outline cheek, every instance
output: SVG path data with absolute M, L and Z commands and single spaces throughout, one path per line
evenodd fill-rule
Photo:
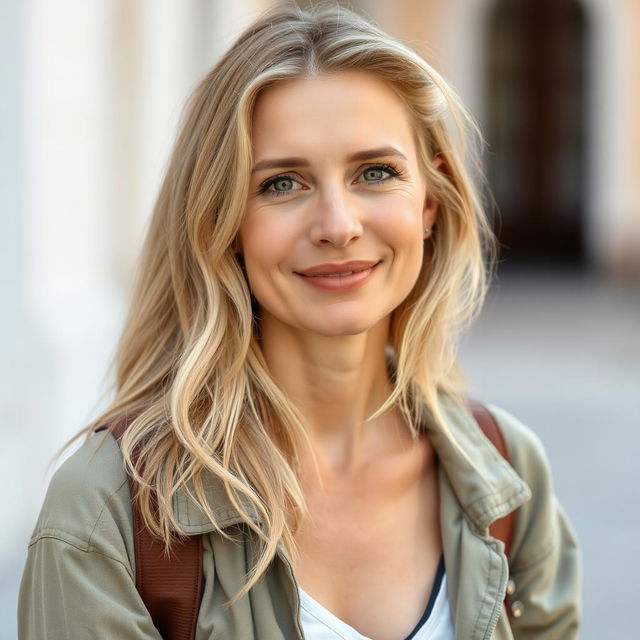
M 283 265 L 292 254 L 292 235 L 284 217 L 258 213 L 247 216 L 241 228 L 240 233 L 244 263 L 251 288 L 257 297 L 264 284 L 273 278 L 274 273 Z
M 384 242 L 392 250 L 392 262 L 390 266 L 388 283 L 396 292 L 396 303 L 400 302 L 410 293 L 418 278 L 422 267 L 424 256 L 424 249 L 422 207 L 415 198 L 407 199 L 401 198 L 396 202 L 394 207 L 387 210 L 386 214 L 379 220 L 384 222 L 379 227 L 379 233 Z
M 388 204 L 376 217 L 378 221 L 378 233 L 390 247 L 404 254 L 409 260 L 416 252 L 421 255 L 423 244 L 422 207 L 418 205 L 416 201 L 400 198 L 396 202 Z

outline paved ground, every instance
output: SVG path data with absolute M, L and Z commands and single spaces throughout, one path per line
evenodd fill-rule
M 640 594 L 637 583 L 640 572 L 640 464 L 640 420 L 637 413 L 640 397 L 640 285 L 614 283 L 585 275 L 553 272 L 503 276 L 493 287 L 484 312 L 462 348 L 462 360 L 476 396 L 505 407 L 534 429 L 544 442 L 554 470 L 556 490 L 582 542 L 584 557 L 585 623 L 582 640 L 622 639 L 639 638 L 636 617 Z M 15 604 L 24 555 L 22 543 L 10 562 L 0 568 L 0 640 L 15 638 Z
M 636 616 L 640 602 L 638 579 L 640 571 L 640 417 L 640 285 L 622 284 L 582 275 L 553 273 L 503 276 L 495 286 L 482 315 L 463 347 L 462 360 L 475 394 L 509 410 L 535 430 L 545 444 L 553 467 L 557 492 L 581 540 L 584 557 L 584 630 L 580 637 L 586 640 L 609 638 L 631 639 L 640 637 Z

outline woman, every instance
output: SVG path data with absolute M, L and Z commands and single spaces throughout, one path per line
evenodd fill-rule
M 138 483 L 138 503 L 147 528 L 171 547 L 177 535 L 203 534 L 204 584 L 195 637 L 224 639 L 343 638 L 390 640 L 405 638 L 574 638 L 579 618 L 579 563 L 576 539 L 553 493 L 546 457 L 536 436 L 505 411 L 492 407 L 510 451 L 513 468 L 502 459 L 468 412 L 455 362 L 457 336 L 482 303 L 493 239 L 471 180 L 444 121 L 451 118 L 463 138 L 471 120 L 443 79 L 415 53 L 348 10 L 277 8 L 250 26 L 197 88 L 190 101 L 147 234 L 135 293 L 117 355 L 116 393 L 110 408 L 84 430 L 88 439 L 54 476 L 31 542 L 20 595 L 21 638 L 160 638 L 136 587 L 130 493 L 124 468 Z M 509 559 L 504 544 L 489 533 L 489 524 L 517 508 Z M 119 444 L 110 433 L 95 433 L 98 426 L 130 423 Z M 519 606 L 509 612 L 503 602 L 510 572 Z

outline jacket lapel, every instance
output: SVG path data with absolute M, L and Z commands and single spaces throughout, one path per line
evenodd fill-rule
M 431 428 L 430 437 L 440 461 L 439 480 L 441 527 L 448 584 L 448 594 L 453 614 L 456 638 L 470 640 L 490 638 L 501 613 L 509 574 L 508 560 L 503 552 L 504 544 L 490 536 L 488 530 L 490 524 L 518 507 L 531 498 L 530 489 L 484 435 L 474 419 L 462 406 L 448 399 L 443 399 L 440 407 L 450 434 L 450 438 L 439 429 Z
M 216 529 L 205 512 L 191 496 L 196 496 L 191 482 L 188 487 L 181 487 L 173 496 L 173 506 L 176 520 L 187 534 L 200 534 L 210 532 Z M 221 528 L 244 522 L 239 510 L 234 506 L 225 489 L 221 480 L 207 472 L 203 476 L 203 488 L 207 502 L 217 522 Z M 240 496 L 238 501 L 247 512 L 254 523 L 259 524 L 260 521 L 253 507 L 246 498 Z
M 440 477 L 441 523 L 449 599 L 453 616 L 456 638 L 460 640 L 478 640 L 492 637 L 490 631 L 495 625 L 500 613 L 508 578 L 508 564 L 498 545 L 501 544 L 486 536 L 481 536 L 460 510 L 457 497 L 446 476 L 443 472 Z
M 464 407 L 447 397 L 441 397 L 440 407 L 449 435 L 429 424 L 424 425 L 440 461 L 442 470 L 446 475 L 462 509 L 472 525 L 479 533 L 484 533 L 491 523 L 517 508 L 532 496 L 528 486 L 485 436 L 475 420 Z

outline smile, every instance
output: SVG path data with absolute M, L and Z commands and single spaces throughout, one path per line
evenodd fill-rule
M 365 284 L 373 274 L 375 270 L 381 261 L 376 262 L 357 263 L 347 263 L 344 265 L 322 265 L 300 272 L 294 272 L 305 282 L 314 288 L 326 291 L 347 291 L 355 289 Z

